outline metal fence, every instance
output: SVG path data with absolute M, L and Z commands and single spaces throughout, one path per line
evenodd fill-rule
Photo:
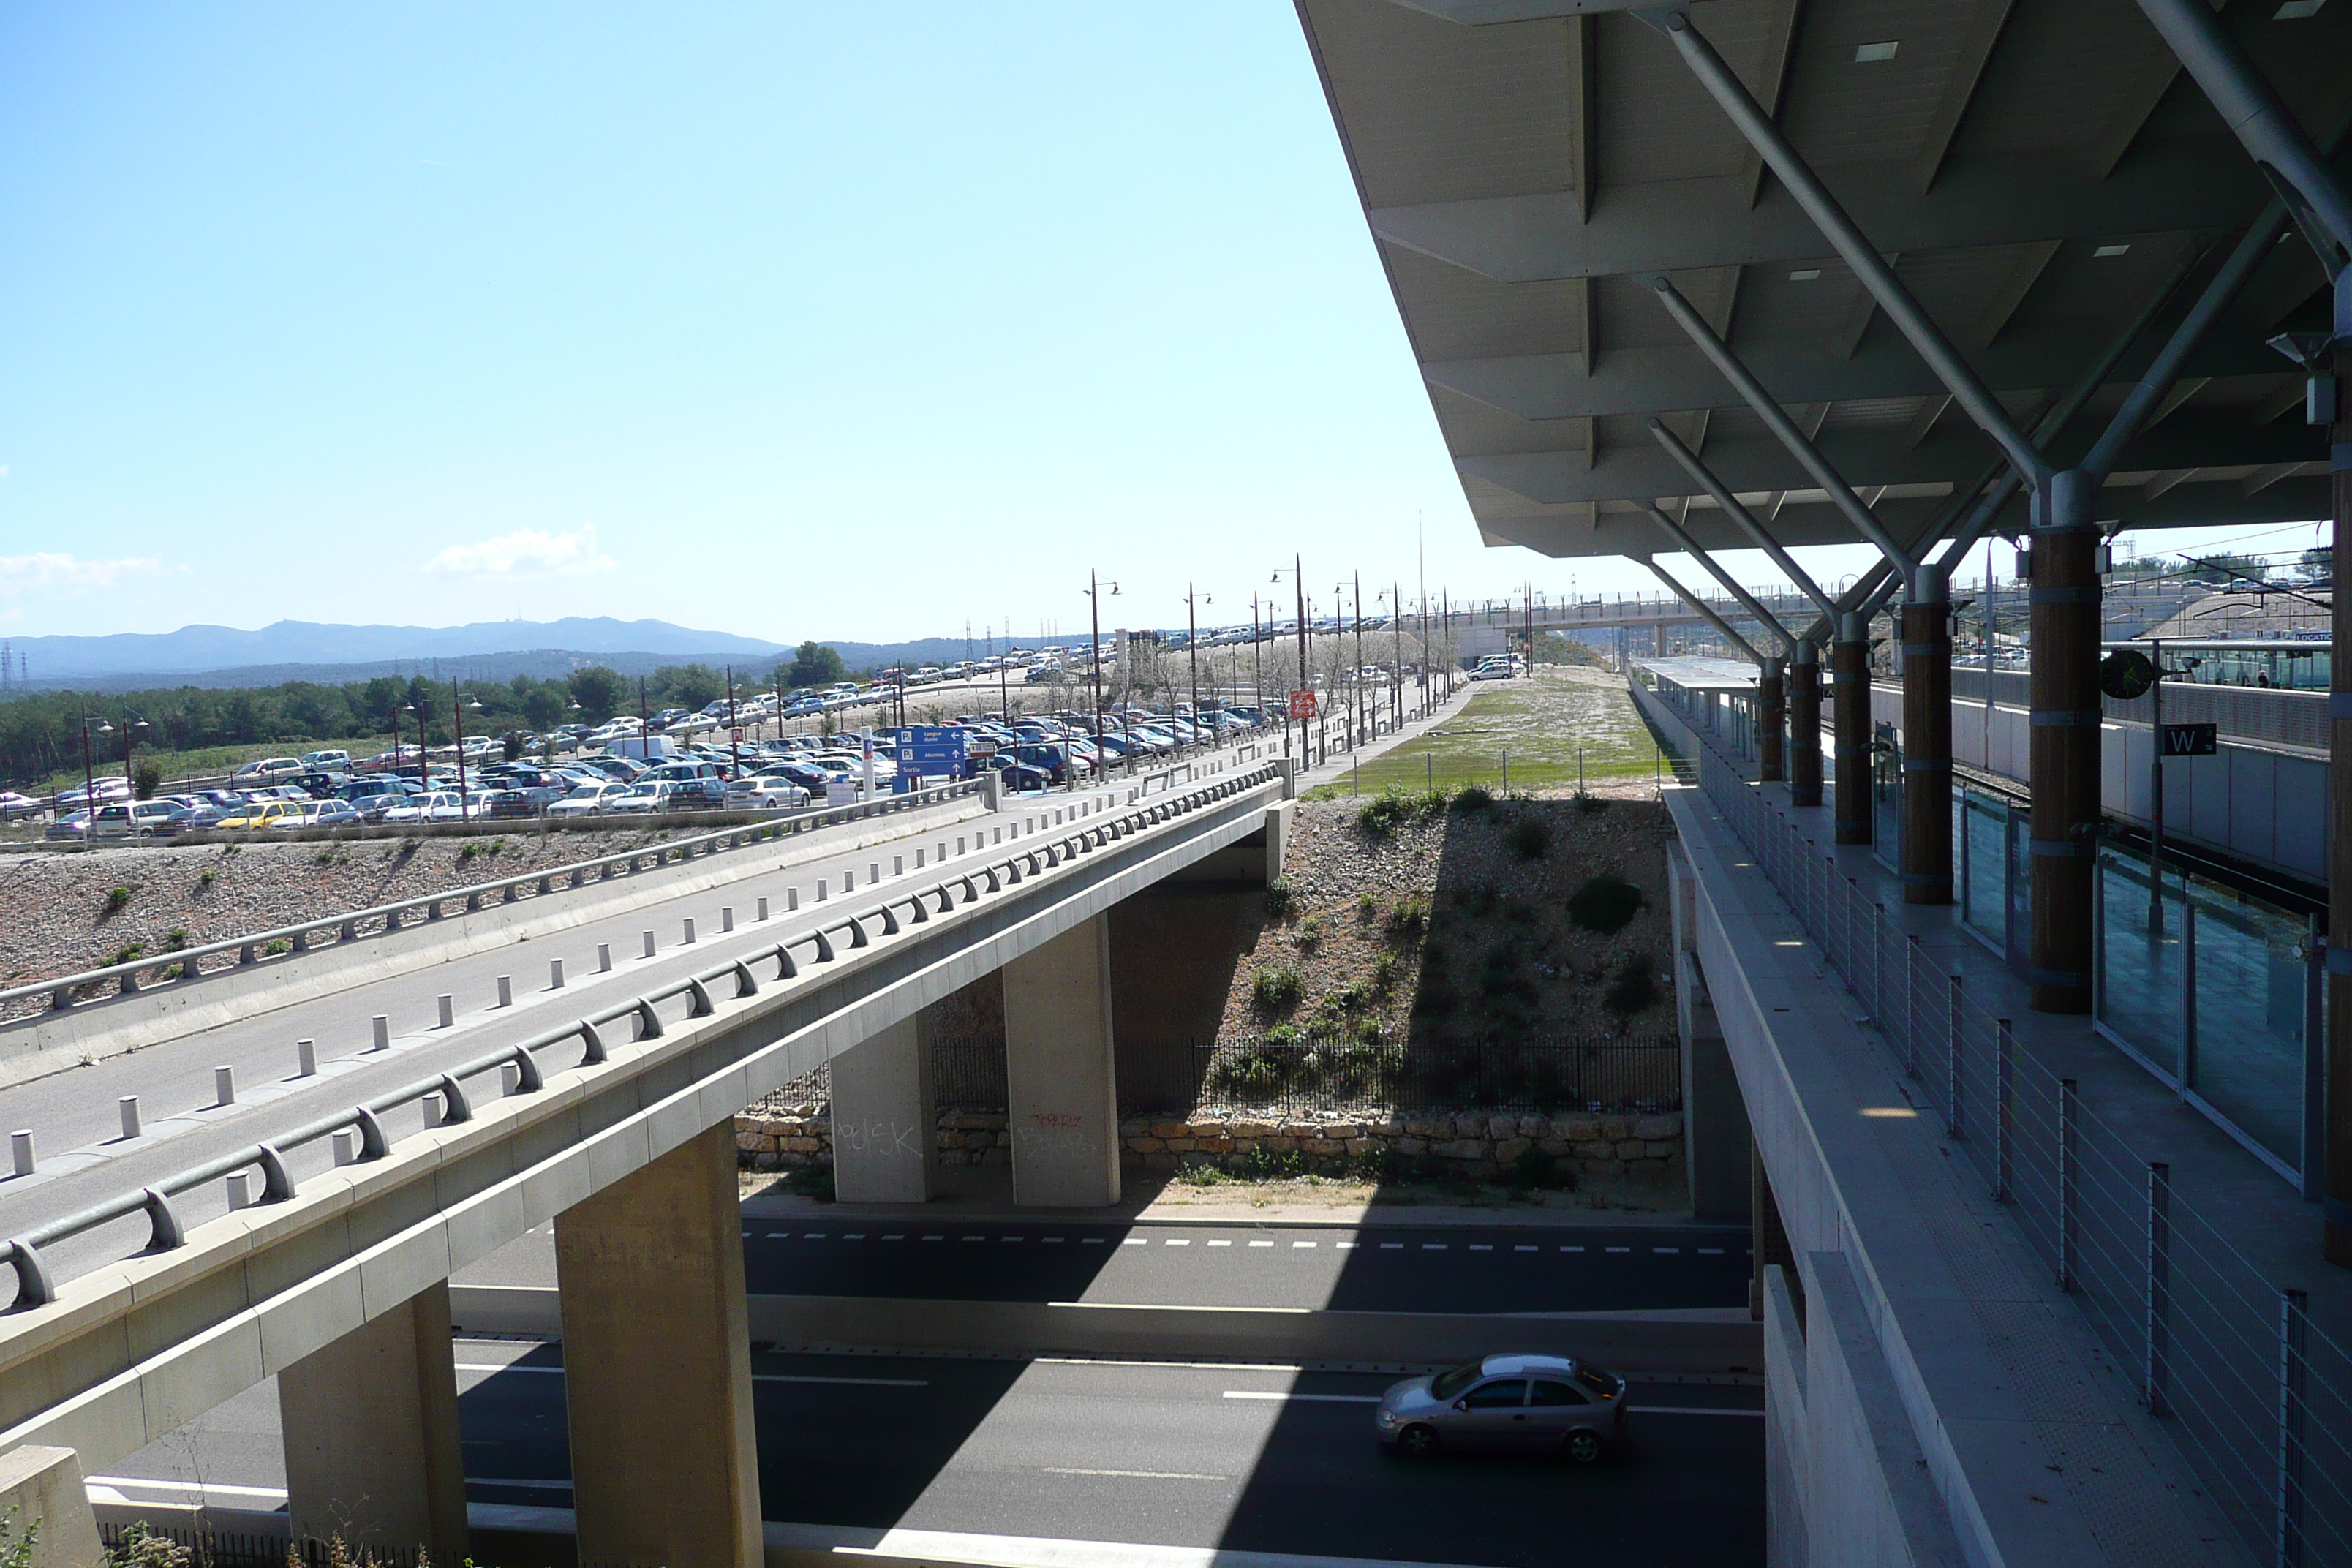
M 1391 1110 L 1403 1112 L 1467 1109 L 1664 1113 L 1679 1111 L 1682 1102 L 1679 1048 L 1674 1037 L 1629 1039 L 1602 1037 L 1549 1036 L 1444 1044 L 1350 1044 L 1340 1042 L 1268 1042 L 1261 1037 L 1225 1039 L 1156 1053 L 1143 1080 L 1122 1093 L 1126 1110 L 1185 1111 L 1208 1107 L 1285 1112 Z
M 2352 1355 L 2311 1321 L 2305 1292 L 2270 1279 L 2230 1243 L 2227 1217 L 2204 1214 L 2173 1195 L 2169 1169 L 2082 1104 L 2075 1084 L 2016 1049 L 2010 1020 L 1993 1016 L 1722 756 L 1707 747 L 1699 759 L 1700 783 L 1899 1057 L 1917 1095 L 2014 1220 L 2059 1287 L 2076 1300 L 2214 1499 L 2261 1556 L 2276 1563 L 2352 1564 Z

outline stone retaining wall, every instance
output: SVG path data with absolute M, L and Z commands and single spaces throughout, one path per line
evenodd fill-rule
M 1132 1117 L 1120 1124 L 1123 1165 L 1165 1172 L 1205 1162 L 1240 1170 L 1268 1156 L 1293 1157 L 1316 1173 L 1337 1173 L 1391 1159 L 1425 1163 L 1441 1175 L 1475 1179 L 1509 1174 L 1528 1152 L 1538 1152 L 1578 1173 L 1672 1180 L 1682 1172 L 1683 1121 L 1679 1114 L 1572 1114 L 1554 1117 L 1474 1112 L 1442 1115 L 1280 1115 L 1202 1112 L 1189 1117 Z M 829 1104 L 808 1102 L 736 1118 L 739 1163 L 746 1169 L 771 1171 L 829 1167 L 832 1156 Z M 1005 1164 L 1012 1159 L 1003 1111 L 950 1111 L 940 1114 L 937 1135 L 938 1159 L 942 1165 Z

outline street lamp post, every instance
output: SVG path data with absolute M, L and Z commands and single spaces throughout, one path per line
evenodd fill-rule
M 136 732 L 151 729 L 147 721 L 126 715 L 126 723 L 123 729 L 123 777 L 132 797 L 136 799 L 136 788 L 132 777 L 132 756 Z
M 1295 553 L 1292 573 L 1297 597 L 1297 637 L 1298 647 L 1299 689 L 1312 695 L 1312 684 L 1308 668 L 1308 640 L 1306 602 L 1304 598 L 1302 557 Z M 1298 756 L 1301 771 L 1314 765 L 1306 714 L 1297 715 L 1299 724 Z M 1278 584 L 1282 572 L 1277 567 L 1269 581 Z M 1288 731 L 1285 728 L 1286 755 L 1289 749 Z
M 453 679 L 453 725 L 457 753 L 460 821 L 471 820 L 471 808 L 467 795 L 465 747 L 466 715 L 468 711 L 478 712 L 483 710 L 478 701 L 467 700 L 458 682 Z
M 1199 680 L 1196 591 L 1189 582 L 1186 600 L 1188 610 L 1188 651 L 1192 707 L 1192 720 L 1196 729 L 1200 726 L 1202 718 Z M 1221 731 L 1212 729 L 1213 745 L 1221 745 Z M 1204 596 L 1207 603 L 1214 604 L 1213 596 Z
M 1089 646 L 1094 729 L 1097 763 L 1104 754 L 1103 741 L 1104 737 L 1100 660 L 1099 595 L 1106 586 L 1114 596 L 1119 593 L 1118 583 L 1103 584 L 1090 569 L 1087 595 L 1090 602 L 1091 641 Z M 1070 771 L 1070 787 L 1076 791 L 1077 773 L 1075 757 Z
M 738 726 L 735 701 L 736 686 L 732 679 L 731 664 L 723 667 L 728 710 L 728 722 L 730 731 L 731 765 L 734 777 L 741 777 L 740 730 Z
M 85 765 L 85 786 L 84 805 L 87 815 L 86 823 L 94 824 L 96 809 L 94 771 L 90 736 L 90 717 L 86 711 L 81 715 L 79 725 Z M 110 734 L 113 728 L 101 718 L 99 724 L 99 734 Z M 84 830 L 84 844 L 91 841 L 87 825 Z

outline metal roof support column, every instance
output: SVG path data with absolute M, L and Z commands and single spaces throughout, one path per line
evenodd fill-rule
M 1822 797 L 1822 761 L 1821 742 L 1821 672 L 1818 644 L 1809 637 L 1798 642 L 1789 668 L 1788 704 L 1790 747 L 1789 764 L 1790 804 L 1802 807 L 1819 807 Z
M 1832 690 L 1834 768 L 1834 838 L 1841 845 L 1869 845 L 1873 840 L 1870 754 L 1870 692 L 1866 618 L 1847 611 L 1837 617 L 1835 640 L 1832 644 Z
M 1664 305 L 1689 336 L 1861 534 L 1898 569 L 1907 573 L 1913 563 L 1873 512 L 1789 417 L 1783 408 L 1668 279 L 1661 277 L 1651 280 Z
M 1826 613 L 1835 616 L 1841 607 L 1828 595 L 1694 452 L 1657 418 L 1648 420 L 1648 428 L 1662 447 L 1708 492 L 1739 530 L 1775 563 L 1797 588 Z
M 2023 479 L 2039 485 L 2051 471 L 2050 466 L 1924 310 L 1743 84 L 1679 5 L 1663 5 L 1636 12 L 1642 19 L 1665 33 L 1700 81 L 1913 347 L 1969 416 L 1999 446 Z
M 2095 558 L 2100 533 L 2095 512 L 2096 479 L 2072 469 L 2055 474 L 2034 496 L 2030 561 L 2031 815 L 2031 1005 L 2039 1012 L 2084 1014 L 2091 1011 L 2095 859 L 2101 817 L 2099 656 L 2100 586 Z
M 1953 902 L 1951 706 L 1951 644 L 1948 581 L 1941 566 L 1922 563 L 1910 573 L 1911 589 L 1900 616 L 1903 716 L 1903 819 L 1901 879 L 1906 904 L 1945 905 Z
M 1762 668 L 1766 658 L 1736 631 L 1729 624 L 1701 599 L 1692 594 L 1648 555 L 1631 557 L 1646 567 L 1682 602 L 1705 620 L 1745 656 Z M 1655 625 L 1658 651 L 1663 657 L 1664 641 L 1664 622 Z
M 1784 651 L 1795 649 L 1798 640 L 1788 628 L 1696 542 L 1695 539 L 1654 501 L 1643 503 L 1644 510 L 1683 552 L 1690 556 L 1718 583 L 1738 604 L 1780 641 Z
M 1785 658 L 1776 655 L 1764 659 L 1759 684 L 1759 780 L 1764 783 L 1782 782 L 1786 776 L 1784 741 L 1787 713 Z

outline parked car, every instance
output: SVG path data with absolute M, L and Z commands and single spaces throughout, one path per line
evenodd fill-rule
M 1416 1458 L 1452 1450 L 1560 1455 L 1578 1464 L 1595 1463 L 1623 1440 L 1626 1428 L 1625 1380 L 1580 1359 L 1546 1355 L 1498 1354 L 1435 1374 L 1400 1381 L 1383 1392 L 1374 1415 L 1375 1436 L 1381 1446 Z
M 52 841 L 84 841 L 89 819 L 89 812 L 85 809 L 60 816 L 45 829 L 44 838 Z
M 42 802 L 16 792 L 0 790 L 0 823 L 38 814 L 46 808 Z
M 182 809 L 181 802 L 152 800 L 104 804 L 99 807 L 86 835 L 91 842 L 165 837 L 178 829 L 171 826 L 172 817 Z
M 255 759 L 240 767 L 232 774 L 232 783 L 240 785 L 275 783 L 301 773 L 308 770 L 299 759 L 289 757 Z
M 812 791 L 787 778 L 762 774 L 740 779 L 727 785 L 724 795 L 725 807 L 734 810 L 775 810 L 793 809 L 806 805 L 812 800 Z
M 329 749 L 305 752 L 299 760 L 305 770 L 320 772 L 349 772 L 353 764 L 347 750 Z
M 615 782 L 583 783 L 546 807 L 546 815 L 553 818 L 566 818 L 602 814 L 614 808 L 614 803 L 634 786 Z
M 725 805 L 725 784 L 716 778 L 694 778 L 661 781 L 656 786 L 661 795 L 656 810 L 669 811 L 713 810 Z

